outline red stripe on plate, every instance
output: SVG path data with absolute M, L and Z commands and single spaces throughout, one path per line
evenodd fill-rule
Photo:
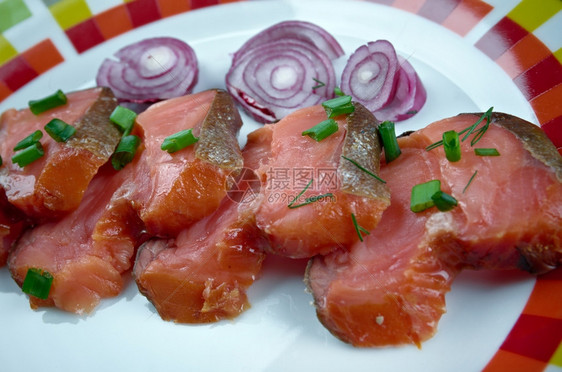
M 558 85 L 531 100 L 530 103 L 537 116 L 539 123 L 543 124 L 548 122 L 554 119 L 562 114 L 562 84 L 558 84 Z M 558 130 L 562 133 L 562 126 Z
M 137 0 L 130 2 L 126 3 L 126 7 L 128 11 L 134 28 L 139 27 L 144 25 L 155 21 L 161 19 L 161 15 L 156 0 Z
M 427 1 L 420 9 L 417 14 L 433 21 L 437 23 L 442 23 L 454 10 L 459 4 L 462 0 L 434 0 L 430 1 Z
M 562 148 L 562 116 L 560 116 L 540 126 L 557 148 Z
M 3 81 L 0 81 L 0 102 L 8 97 L 13 93 Z
M 189 0 L 158 0 L 158 4 L 161 16 L 164 18 L 170 16 L 182 13 L 190 10 L 190 5 Z
M 508 352 L 509 351 L 498 350 L 493 358 L 483 370 L 483 372 L 507 372 L 505 371 L 514 372 L 542 372 L 546 368 L 547 364 L 543 362 L 514 353 Z
M 219 4 L 219 0 L 191 0 L 190 3 L 191 3 L 191 7 L 192 9 L 196 9 Z
M 78 53 L 82 53 L 87 50 L 105 41 L 105 39 L 93 17 L 70 28 L 65 31 L 66 34 Z
M 541 316 L 521 314 L 519 318 L 504 342 L 500 348 L 501 350 L 508 351 L 548 363 L 554 353 L 562 340 L 562 319 L 557 319 Z
M 0 81 L 4 83 L 12 92 L 17 90 L 38 76 L 38 74 L 25 60 L 20 54 L 0 67 Z
M 496 63 L 504 69 L 512 79 L 524 72 L 552 54 L 550 50 L 533 34 L 529 33 L 504 53 L 500 57 L 496 59 Z
M 518 76 L 513 80 L 528 100 L 532 100 L 532 99 L 562 83 L 562 66 L 553 54 L 549 56 L 523 73 Z
M 475 45 L 479 49 L 492 59 L 495 60 L 528 34 L 526 30 L 512 20 L 506 17 L 504 17 L 478 40 Z

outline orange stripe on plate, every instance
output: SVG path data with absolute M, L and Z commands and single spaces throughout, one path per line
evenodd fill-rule
M 112 8 L 100 13 L 94 17 L 95 20 L 101 33 L 106 40 L 126 32 L 133 29 L 132 23 L 125 5 L 124 4 Z
M 0 82 L 0 102 L 10 96 L 13 92 L 1 81 Z
M 190 10 L 190 5 L 188 0 L 157 0 L 158 4 L 161 15 L 163 18 L 166 17 L 182 13 Z
M 427 0 L 396 0 L 393 5 L 393 7 L 402 9 L 412 13 L 417 13 L 421 8 Z
M 534 66 L 549 56 L 551 52 L 536 36 L 531 33 L 525 36 L 499 57 L 496 61 L 508 74 L 512 79 Z
M 22 53 L 22 56 L 31 67 L 39 74 L 41 74 L 64 61 L 64 59 L 56 47 L 50 39 L 46 39 Z
M 537 116 L 539 123 L 544 124 L 557 117 L 562 115 L 562 84 L 558 84 L 558 85 L 531 100 L 530 103 Z M 562 127 L 560 130 L 562 131 Z
M 543 362 L 530 358 L 514 353 L 500 349 L 497 352 L 488 364 L 483 370 L 483 372 L 503 372 L 507 371 L 514 372 L 541 372 L 546 368 L 547 364 Z
M 562 281 L 558 280 L 549 280 L 543 279 L 541 280 L 537 280 L 534 288 L 523 311 L 524 314 L 543 316 L 559 319 L 562 319 Z
M 480 0 L 463 0 L 443 22 L 442 25 L 462 36 L 464 36 L 492 10 L 492 6 Z

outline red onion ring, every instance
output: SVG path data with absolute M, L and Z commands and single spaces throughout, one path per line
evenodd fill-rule
M 400 67 L 398 74 L 398 78 L 395 95 L 393 100 L 382 108 L 374 112 L 378 120 L 385 121 L 399 121 L 407 119 L 413 116 L 422 108 L 426 101 L 427 94 L 421 80 L 412 66 L 408 61 L 400 56 L 398 56 L 398 60 Z
M 350 56 L 346 64 L 342 73 L 340 89 L 344 92 L 351 95 L 355 100 L 362 104 L 372 112 L 377 111 L 393 99 L 398 78 L 397 73 L 399 69 L 397 56 L 394 48 L 392 44 L 385 40 L 378 40 L 361 46 Z
M 336 81 L 335 72 L 330 59 L 324 52 L 308 43 L 293 39 L 271 41 L 267 43 L 262 43 L 247 51 L 233 62 L 226 76 L 226 85 L 229 92 L 255 120 L 262 123 L 275 122 L 298 108 L 310 106 L 320 103 L 328 98 L 333 98 Z M 316 89 L 312 88 L 318 84 L 314 79 L 322 82 L 326 85 Z
M 322 28 L 312 23 L 301 21 L 285 21 L 276 24 L 262 31 L 244 43 L 233 56 L 233 62 L 235 62 L 243 56 L 247 52 L 260 45 L 280 40 L 295 39 L 309 44 L 321 50 L 332 60 L 344 55 L 343 49 L 334 37 Z
M 118 60 L 105 59 L 99 69 L 96 79 L 96 85 L 110 87 L 118 99 L 137 103 L 150 102 L 176 97 L 191 93 L 198 79 L 198 68 L 196 54 L 189 45 L 178 39 L 167 37 L 160 37 L 143 40 L 125 47 L 114 53 Z

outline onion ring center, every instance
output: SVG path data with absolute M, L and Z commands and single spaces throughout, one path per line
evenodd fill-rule
M 160 74 L 164 71 L 168 70 L 171 63 L 175 62 L 176 56 L 170 48 L 166 46 L 158 46 L 149 49 L 143 53 L 140 59 L 142 68 L 145 73 L 146 71 L 146 76 L 152 76 Z
M 271 84 L 275 89 L 282 90 L 290 88 L 297 82 L 298 78 L 297 74 L 294 69 L 288 66 L 279 66 L 274 68 L 271 75 Z

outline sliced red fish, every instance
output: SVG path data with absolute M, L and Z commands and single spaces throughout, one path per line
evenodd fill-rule
M 144 130 L 145 146 L 134 177 L 135 191 L 133 198 L 135 205 L 150 234 L 160 236 L 175 236 L 187 226 L 210 214 L 217 209 L 221 201 L 226 195 L 226 181 L 230 172 L 241 169 L 243 162 L 238 143 L 236 138 L 242 122 L 230 96 L 223 90 L 209 90 L 200 93 L 171 99 L 153 105 L 137 117 L 137 122 Z M 160 148 L 166 137 L 185 129 L 192 129 L 194 136 L 200 138 L 196 144 L 170 154 Z
M 0 267 L 4 266 L 6 263 L 8 255 L 11 250 L 13 244 L 17 239 L 29 223 L 23 213 L 9 203 L 5 195 L 4 190 L 0 188 Z
M 152 239 L 141 246 L 135 265 L 134 274 L 139 289 L 152 303 L 163 319 L 183 323 L 207 323 L 235 317 L 249 307 L 246 290 L 259 276 L 264 255 L 263 250 L 267 244 L 267 240 L 256 226 L 253 213 L 255 197 L 252 191 L 234 199 L 226 197 L 215 212 L 180 232 L 176 239 Z M 257 130 L 261 133 L 254 133 L 249 136 L 244 152 L 244 158 L 248 160 L 247 165 L 253 166 L 258 165 L 263 156 L 268 153 L 270 141 L 267 131 Z M 236 191 L 251 191 L 251 184 L 239 182 Z M 252 177 L 247 177 L 241 181 L 257 181 L 259 187 L 259 179 Z M 251 172 L 249 168 L 243 170 Z
M 517 267 L 536 273 L 548 271 L 562 263 L 562 159 L 550 141 L 538 127 L 506 114 L 494 114 L 489 128 L 475 147 L 496 148 L 501 156 L 476 156 L 468 140 L 462 143 L 461 161 L 448 162 L 442 147 L 426 152 L 425 147 L 440 140 L 444 131 L 453 130 L 460 131 L 478 121 L 478 114 L 465 114 L 440 121 L 399 140 L 402 153 L 399 158 L 381 167 L 381 177 L 386 180 L 391 191 L 391 203 L 378 226 L 361 242 L 352 245 L 350 250 L 341 249 L 330 255 L 312 258 L 307 269 L 307 283 L 313 294 L 319 319 L 332 333 L 342 340 L 357 346 L 382 346 L 412 343 L 419 345 L 435 333 L 439 319 L 445 311 L 445 297 L 456 274 L 463 268 L 482 269 L 512 269 Z M 418 213 L 410 211 L 410 199 L 412 186 L 432 180 L 441 179 L 441 189 L 458 199 L 458 206 L 447 212 L 440 212 L 434 207 Z
M 57 218 L 77 208 L 89 183 L 99 169 L 110 157 L 119 141 L 120 133 L 110 121 L 109 116 L 117 105 L 116 99 L 108 88 L 94 88 L 67 94 L 66 104 L 34 116 L 29 109 L 16 110 L 12 109 L 5 111 L 0 118 L 0 155 L 5 162 L 0 169 L 0 187 L 4 188 L 9 201 L 28 215 L 39 220 Z M 46 134 L 40 139 L 46 155 L 23 168 L 9 160 L 14 154 L 13 147 L 21 140 L 37 130 L 42 130 L 47 123 L 55 117 L 76 127 L 76 134 L 66 142 L 58 143 Z
M 338 246 L 345 246 L 359 240 L 352 217 L 354 215 L 359 226 L 366 229 L 374 228 L 389 203 L 389 193 L 385 184 L 358 168 L 356 163 L 373 174 L 378 173 L 380 155 L 381 151 L 377 129 L 378 122 L 371 113 L 359 104 L 355 104 L 355 113 L 337 118 L 339 128 L 337 132 L 319 142 L 307 136 L 303 136 L 302 132 L 327 119 L 325 109 L 320 105 L 299 110 L 275 124 L 266 126 L 271 132 L 271 153 L 268 161 L 257 170 L 264 183 L 260 197 L 261 203 L 256 213 L 257 224 L 268 236 L 272 243 L 271 252 L 277 254 L 295 258 L 311 257 L 317 254 L 326 254 Z M 305 203 L 307 198 L 316 197 L 323 195 L 318 201 L 296 208 L 288 207 Z
M 9 258 L 8 264 L 14 280 L 21 286 L 29 268 L 37 268 L 49 272 L 54 278 L 48 299 L 44 300 L 30 295 L 30 307 L 55 306 L 63 310 L 80 314 L 91 312 L 102 298 L 112 297 L 119 294 L 124 284 L 123 274 L 131 268 L 135 250 L 143 236 L 143 227 L 128 199 L 125 190 L 120 188 L 124 181 L 130 177 L 132 172 L 132 164 L 119 171 L 115 171 L 109 164 L 101 168 L 90 184 L 78 209 L 55 222 L 45 223 L 25 232 L 18 242 Z

